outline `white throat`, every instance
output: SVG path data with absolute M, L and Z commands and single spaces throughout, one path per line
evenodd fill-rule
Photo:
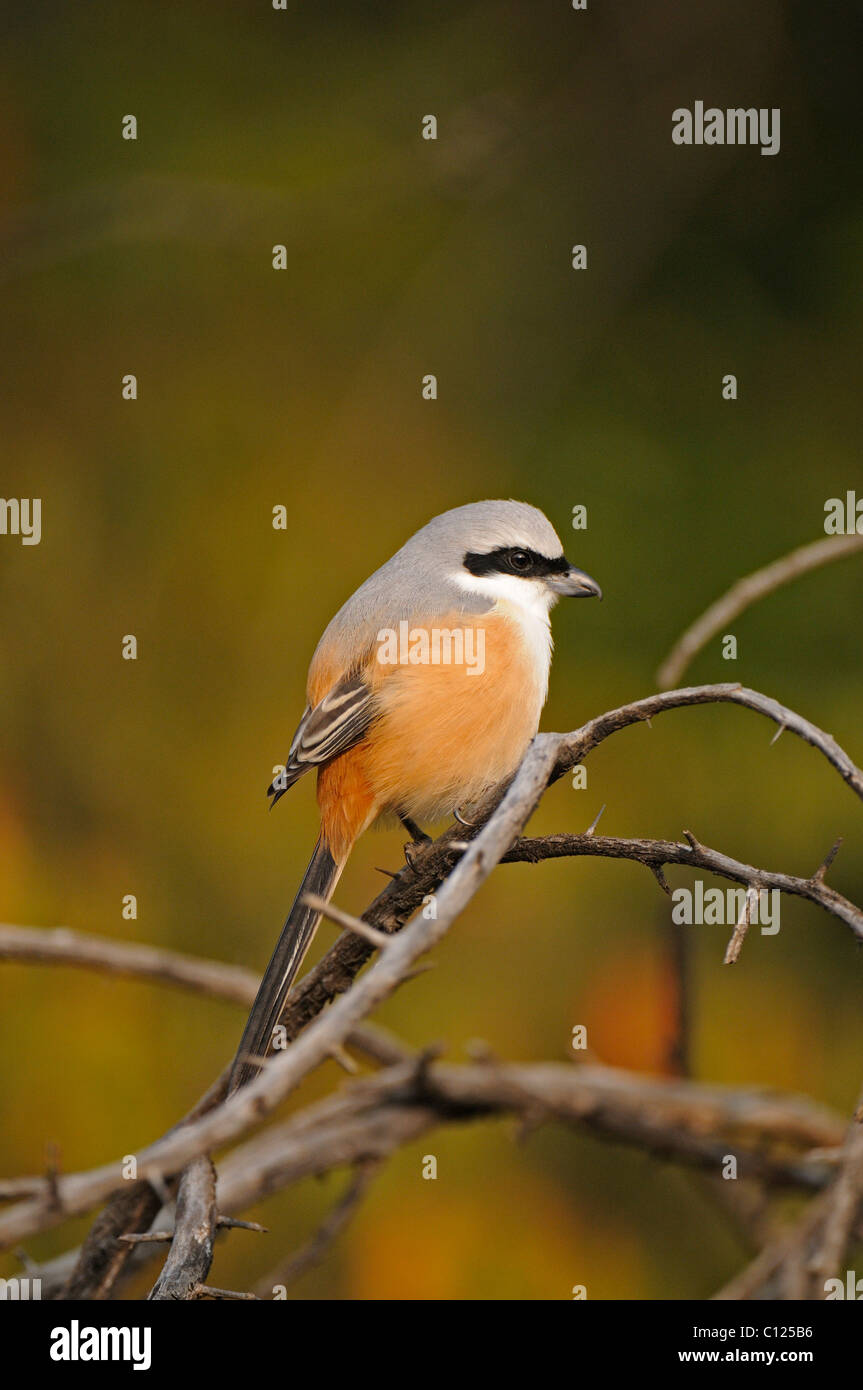
M 542 580 L 524 579 L 513 575 L 497 574 L 476 577 L 463 571 L 451 576 L 452 581 L 464 592 L 484 598 L 519 624 L 524 639 L 532 655 L 542 704 L 546 699 L 552 648 L 552 639 L 549 613 L 557 597 Z

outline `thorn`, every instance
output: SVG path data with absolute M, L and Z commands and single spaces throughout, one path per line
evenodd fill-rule
M 535 1105 L 524 1110 L 514 1125 L 513 1139 L 516 1144 L 522 1146 L 530 1137 L 543 1123 L 548 1117 L 548 1113 L 541 1106 Z
M 843 838 L 841 835 L 836 841 L 815 873 L 810 881 L 813 883 L 823 883 L 826 873 L 832 864 L 843 842 Z
M 603 804 L 592 823 L 584 833 L 585 837 L 593 837 L 597 826 L 606 808 L 606 804 Z
M 400 874 L 381 867 L 376 867 L 376 871 L 386 876 L 392 880 L 397 880 Z
M 787 727 L 784 723 L 779 725 L 775 733 L 771 739 L 770 744 L 771 748 L 778 740 Z
M 217 1227 L 228 1229 L 243 1229 L 258 1233 L 269 1233 L 269 1229 L 259 1223 L 246 1221 L 226 1216 L 219 1216 L 217 1219 Z
M 645 716 L 644 721 L 652 731 L 652 718 L 649 716 Z
M 390 937 L 364 922 L 345 913 L 326 900 L 308 892 L 304 897 L 304 902 L 330 920 L 359 936 L 381 951 L 391 944 Z
M 428 1074 L 431 1064 L 439 1058 L 445 1051 L 445 1044 L 439 1041 L 424 1047 L 415 1057 L 413 1071 L 415 1084 L 419 1090 L 428 1088 L 429 1078 Z
M 172 1205 L 175 1199 L 162 1172 L 158 1172 L 151 1175 L 147 1179 L 161 1201 L 163 1206 L 167 1207 Z
M 48 1190 L 48 1203 L 51 1208 L 58 1211 L 62 1209 L 62 1202 L 59 1191 L 58 1180 L 60 1170 L 59 1149 L 58 1144 L 49 1141 L 46 1145 L 46 1165 L 45 1178 Z
M 406 982 L 431 970 L 436 969 L 436 962 L 430 961 L 418 965 L 409 972 L 401 977 L 402 981 Z
M 648 866 L 658 882 L 660 887 L 667 895 L 671 896 L 671 890 L 666 878 L 663 865 L 656 863 L 648 863 Z
M 221 1289 L 198 1283 L 193 1288 L 191 1292 L 193 1299 L 208 1298 L 223 1300 L 256 1301 L 260 1301 L 255 1294 L 246 1292 L 239 1292 Z
M 156 1232 L 150 1232 L 134 1234 L 122 1234 L 118 1236 L 118 1240 L 128 1244 L 133 1245 L 148 1243 L 169 1242 L 173 1241 L 174 1231 L 158 1231 Z
M 748 884 L 743 906 L 738 920 L 724 956 L 724 964 L 729 965 L 737 963 L 751 920 L 753 907 L 758 903 L 760 889 L 755 884 Z
M 328 1054 L 343 1070 L 352 1075 L 357 1075 L 360 1071 L 360 1067 L 341 1045 L 335 1045 L 328 1050 Z
M 683 834 L 691 850 L 698 851 L 701 847 L 698 841 L 690 831 L 684 829 Z

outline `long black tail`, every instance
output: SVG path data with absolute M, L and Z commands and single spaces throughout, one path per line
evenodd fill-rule
M 260 986 L 232 1066 L 228 1090 L 230 1094 L 258 1074 L 260 1069 L 253 1060 L 266 1054 L 294 978 L 319 925 L 321 914 L 305 904 L 303 900 L 307 893 L 329 900 L 343 868 L 333 857 L 322 836 L 317 844 Z

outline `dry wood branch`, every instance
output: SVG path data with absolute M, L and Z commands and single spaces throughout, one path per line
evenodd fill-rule
M 804 898 L 816 904 L 848 926 L 858 940 L 863 941 L 863 911 L 835 890 L 827 886 L 817 872 L 806 879 L 749 865 L 707 847 L 692 838 L 686 844 L 657 840 L 559 834 L 535 838 L 521 838 L 504 857 L 502 862 L 537 862 L 547 859 L 575 856 L 600 857 L 633 860 L 653 870 L 673 864 L 702 869 L 746 886 L 752 885 Z
M 820 1242 L 808 1270 L 816 1289 L 837 1272 L 855 1227 L 863 1198 L 863 1095 L 861 1095 L 840 1156 L 838 1171 L 827 1197 L 827 1208 L 820 1236 Z
M 679 638 L 657 673 L 657 683 L 664 689 L 674 685 L 680 678 L 697 653 L 714 637 L 751 605 L 785 584 L 826 564 L 863 549 L 863 535 L 850 535 L 823 538 L 799 548 L 738 581 L 706 610 Z
M 610 735 L 635 723 L 648 722 L 651 717 L 666 710 L 707 703 L 734 703 L 753 709 L 781 727 L 790 729 L 821 752 L 857 794 L 863 799 L 863 774 L 831 736 L 771 698 L 732 683 L 664 692 L 627 705 L 603 715 L 562 738 L 561 751 L 550 779 L 554 781 L 579 763 Z M 461 823 L 448 829 L 432 845 L 416 852 L 413 869 L 403 869 L 374 901 L 362 916 L 369 924 L 388 932 L 398 930 L 404 919 L 421 905 L 425 895 L 435 891 L 452 867 L 456 856 L 454 845 L 475 836 L 500 799 L 494 795 L 472 815 L 472 824 Z M 330 1001 L 351 987 L 353 979 L 372 954 L 368 946 L 356 938 L 342 937 L 293 990 L 281 1020 L 289 1040 L 294 1038 Z
M 127 943 L 79 932 L 63 927 L 46 929 L 0 924 L 0 960 L 78 967 L 177 986 L 244 1005 L 255 996 L 257 981 L 253 973 L 244 968 L 139 943 Z
M 286 1288 L 318 1264 L 351 1220 L 361 1204 L 380 1165 L 374 1160 L 366 1160 L 358 1164 L 342 1196 L 306 1244 L 257 1283 L 254 1292 L 258 1298 L 273 1298 L 276 1288 Z
M 554 1119 L 697 1169 L 716 1172 L 728 1151 L 740 1154 L 740 1171 L 774 1185 L 816 1190 L 829 1182 L 844 1133 L 843 1120 L 804 1097 L 757 1089 L 724 1087 L 653 1078 L 606 1067 L 555 1063 L 523 1065 L 497 1062 L 486 1057 L 470 1067 L 431 1064 L 426 1057 L 401 1060 L 366 1081 L 355 1082 L 237 1147 L 221 1163 L 217 1186 L 218 1208 L 224 1212 L 239 1212 L 295 1182 L 345 1166 L 382 1159 L 440 1125 L 510 1115 L 531 1126 Z M 68 1256 L 39 1270 L 47 1288 L 67 1274 Z M 137 1268 L 159 1247 L 136 1242 L 135 1263 Z
M 187 1300 L 194 1297 L 205 1283 L 212 1261 L 217 1221 L 215 1168 L 208 1156 L 202 1155 L 187 1165 L 180 1181 L 175 1228 L 170 1251 L 162 1271 L 148 1297 L 152 1300 Z
M 395 933 L 428 892 L 439 888 L 437 920 L 417 919 L 392 943 L 360 981 L 350 987 L 359 968 L 367 960 L 371 947 L 354 936 L 339 942 L 294 994 L 286 1013 L 289 1038 L 305 1027 L 303 1035 L 257 1079 L 225 1105 L 217 1105 L 218 1085 L 207 1100 L 216 1107 L 205 1114 L 199 1105 L 196 1118 L 175 1128 L 139 1155 L 139 1173 L 157 1179 L 180 1170 L 192 1157 L 233 1140 L 261 1121 L 309 1072 L 343 1043 L 359 1021 L 416 969 L 417 959 L 439 940 L 497 862 L 512 845 L 547 784 L 563 774 L 614 732 L 668 709 L 694 704 L 729 702 L 752 708 L 817 747 L 856 792 L 863 797 L 863 775 L 829 735 L 770 698 L 736 685 L 721 685 L 664 692 L 609 712 L 568 735 L 539 735 L 502 800 L 495 795 L 475 817 L 475 827 L 454 827 L 429 848 L 417 851 L 412 868 L 403 870 L 363 916 L 370 925 Z M 0 1245 L 18 1242 L 23 1236 L 91 1207 L 119 1185 L 119 1165 L 110 1164 L 89 1172 L 58 1179 L 53 1206 L 39 1196 L 21 1202 L 0 1217 Z M 349 994 L 337 999 L 324 1017 L 316 1017 L 325 1004 L 349 988 Z M 593 848 L 602 837 L 589 836 Z M 453 869 L 454 855 L 462 855 Z
M 861 1096 L 861 1102 L 838 1152 L 831 1181 L 794 1225 L 764 1247 L 755 1259 L 714 1296 L 720 1301 L 776 1298 L 818 1300 L 825 1298 L 827 1279 L 841 1275 L 841 1263 L 851 1237 L 861 1234 L 859 1220 L 863 1194 L 863 1100 Z
M 733 964 L 737 962 L 752 919 L 753 910 L 759 896 L 759 887 L 749 884 L 746 889 L 744 901 L 731 938 L 728 944 L 724 958 L 724 964 Z
M 99 1214 L 84 1242 L 68 1281 L 58 1294 L 59 1299 L 78 1301 L 82 1299 L 104 1300 L 108 1297 L 127 1264 L 132 1252 L 124 1238 L 125 1234 L 145 1229 L 156 1216 L 161 1206 L 161 1200 L 149 1182 L 138 1181 L 121 1190 L 116 1199 Z
M 715 703 L 732 703 L 751 709 L 794 733 L 821 752 L 859 797 L 863 800 L 863 773 L 833 738 L 811 722 L 772 698 L 738 684 L 729 683 L 683 688 L 661 692 L 631 703 L 593 719 L 573 733 L 562 736 L 560 758 L 554 770 L 552 780 L 561 776 L 613 733 L 632 724 L 648 721 L 662 712 L 687 706 Z
M 535 739 L 505 797 L 439 891 L 436 919 L 418 918 L 400 933 L 360 979 L 300 1036 L 288 1050 L 272 1059 L 267 1069 L 218 1108 L 181 1127 L 144 1149 L 138 1156 L 138 1175 L 147 1178 L 180 1172 L 189 1160 L 226 1144 L 256 1125 L 344 1040 L 359 1022 L 392 992 L 428 950 L 439 941 L 518 834 L 545 789 L 559 746 L 559 736 L 541 735 Z M 91 1171 L 59 1179 L 61 1208 L 49 1210 L 39 1198 L 23 1202 L 0 1215 L 0 1243 L 16 1243 L 32 1231 L 93 1206 L 118 1186 L 119 1161 Z
M 554 1119 L 683 1164 L 718 1173 L 728 1152 L 737 1154 L 739 1176 L 756 1177 L 773 1185 L 816 1190 L 828 1183 L 834 1169 L 824 1151 L 838 1150 L 843 1134 L 842 1120 L 802 1097 L 653 1078 L 609 1068 L 556 1063 L 506 1064 L 487 1061 L 470 1065 L 402 1063 L 370 1079 L 350 1085 L 238 1147 L 222 1162 L 218 1180 L 219 1207 L 239 1211 L 299 1180 L 368 1159 L 380 1160 L 439 1125 L 509 1115 L 537 1123 Z

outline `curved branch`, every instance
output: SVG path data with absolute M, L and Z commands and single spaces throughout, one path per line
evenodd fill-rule
M 727 625 L 758 600 L 789 582 L 824 565 L 863 548 L 863 535 L 825 537 L 801 547 L 736 582 L 697 619 L 679 638 L 657 673 L 657 682 L 663 689 L 674 685 L 700 650 Z
M 807 879 L 762 869 L 739 861 L 701 844 L 692 837 L 685 843 L 644 839 L 623 839 L 609 836 L 555 834 L 543 837 L 519 839 L 501 862 L 538 862 L 548 859 L 577 856 L 590 856 L 632 860 L 643 864 L 655 873 L 669 863 L 698 868 L 742 884 L 802 897 L 816 904 L 849 926 L 858 940 L 863 941 L 863 911 L 848 899 L 825 884 L 817 871 Z
M 245 968 L 140 943 L 129 943 L 79 932 L 68 928 L 32 928 L 0 923 L 0 960 L 68 966 L 90 969 L 114 975 L 144 979 L 179 987 L 244 1005 L 254 1000 L 258 982 L 254 973 Z
M 415 855 L 413 865 L 388 886 L 364 915 L 366 923 L 397 933 L 404 915 L 417 909 L 425 894 L 439 887 L 436 920 L 417 919 L 395 937 L 359 982 L 351 983 L 373 948 L 353 933 L 330 951 L 294 994 L 286 1012 L 296 1029 L 306 1029 L 299 1038 L 287 1028 L 294 1045 L 269 1063 L 263 1073 L 229 1101 L 164 1136 L 139 1154 L 138 1175 L 155 1178 L 178 1171 L 195 1156 L 231 1141 L 260 1122 L 311 1070 L 336 1051 L 356 1024 L 413 972 L 417 959 L 439 941 L 495 865 L 512 846 L 548 784 L 578 762 L 610 734 L 665 710 L 692 704 L 728 702 L 750 707 L 817 747 L 858 795 L 863 797 L 863 775 L 832 737 L 778 702 L 741 686 L 732 684 L 689 688 L 657 694 L 602 715 L 570 734 L 538 734 L 504 796 L 495 793 L 480 811 L 477 826 L 451 828 L 433 845 Z M 82 1174 L 57 1179 L 50 1202 L 41 1195 L 21 1202 L 0 1217 L 0 1247 L 90 1208 L 119 1186 L 120 1165 L 116 1162 Z M 321 1018 L 318 1012 L 341 991 L 347 990 Z M 454 852 L 463 855 L 449 873 Z
M 241 1211 L 298 1181 L 362 1161 L 382 1160 L 441 1124 L 459 1124 L 512 1114 L 529 1126 L 554 1120 L 689 1166 L 719 1171 L 725 1155 L 735 1153 L 740 1177 L 756 1177 L 776 1186 L 818 1191 L 831 1181 L 844 1132 L 843 1120 L 802 1097 L 772 1091 L 715 1086 L 649 1076 L 596 1065 L 563 1063 L 510 1064 L 493 1060 L 467 1065 L 442 1064 L 424 1059 L 389 1069 L 375 1077 L 349 1086 L 236 1148 L 221 1164 L 218 1182 L 219 1205 L 227 1211 Z
M 628 704 L 593 719 L 572 733 L 562 736 L 560 757 L 551 780 L 555 780 L 573 767 L 610 735 L 629 725 L 648 721 L 657 714 L 686 706 L 713 703 L 732 703 L 746 707 L 765 716 L 784 729 L 789 730 L 820 751 L 857 795 L 863 800 L 863 774 L 832 736 L 778 701 L 739 684 L 724 683 L 664 691 Z
M 518 835 L 544 791 L 559 747 L 559 736 L 539 735 L 533 742 L 502 802 L 439 890 L 436 919 L 419 917 L 397 935 L 360 980 L 309 1026 L 290 1048 L 271 1060 L 261 1074 L 217 1108 L 156 1141 L 137 1156 L 137 1177 L 156 1179 L 181 1170 L 191 1159 L 224 1145 L 261 1122 L 317 1065 L 326 1060 L 357 1024 L 410 974 L 419 958 L 441 940 L 457 916 Z M 0 1246 L 15 1243 L 27 1235 L 89 1209 L 119 1186 L 122 1163 L 118 1160 L 85 1173 L 57 1178 L 54 1201 L 49 1205 L 41 1197 L 22 1202 L 0 1216 Z

